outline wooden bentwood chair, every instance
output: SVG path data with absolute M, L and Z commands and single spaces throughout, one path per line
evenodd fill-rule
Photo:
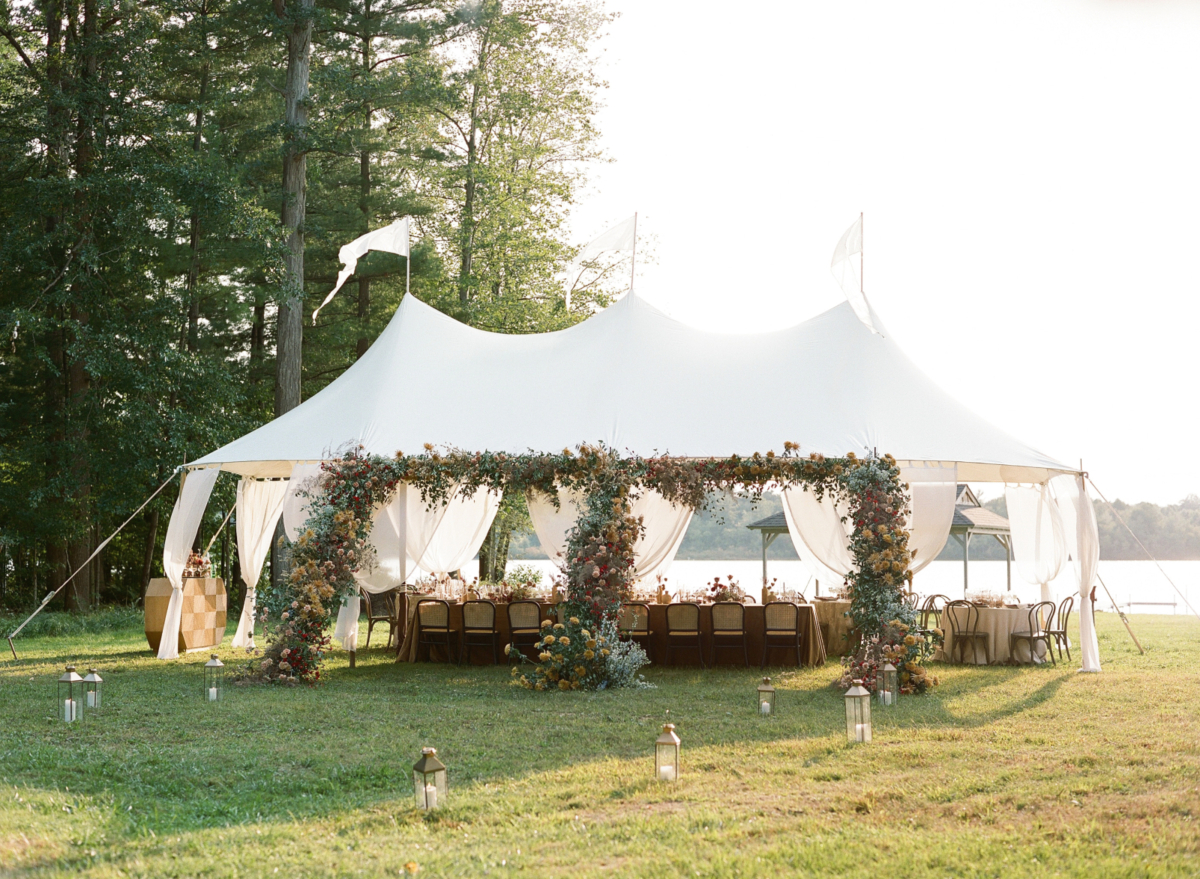
M 1056 626 L 1049 620 L 1045 621 L 1044 627 L 1047 633 L 1053 637 L 1059 651 L 1058 658 L 1062 659 L 1062 651 L 1065 646 L 1068 661 L 1071 661 L 1070 644 L 1067 634 L 1068 623 L 1074 604 L 1074 595 L 1068 595 L 1062 602 L 1058 609 L 1058 618 Z
M 417 650 L 417 655 L 419 659 L 421 646 L 429 648 L 427 655 L 432 662 L 432 646 L 444 646 L 446 650 L 447 662 L 453 657 L 452 640 L 459 635 L 459 629 L 451 627 L 449 603 L 445 600 L 424 598 L 418 601 L 416 612 L 419 630 Z
M 770 602 L 764 608 L 764 638 L 760 668 L 765 668 L 770 647 L 795 649 L 797 666 L 803 665 L 800 646 L 801 635 L 799 625 L 799 607 L 791 602 Z
M 1057 665 L 1054 655 L 1054 636 L 1047 630 L 1053 626 L 1057 606 L 1051 601 L 1043 601 L 1029 607 L 1027 627 L 1024 631 L 1015 631 L 1010 634 L 1010 656 L 1016 661 L 1015 645 L 1021 641 L 1028 642 L 1030 654 L 1030 664 L 1034 664 L 1036 660 L 1035 644 L 1039 641 L 1044 643 L 1053 664 Z
M 537 601 L 519 600 L 509 603 L 507 610 L 511 639 L 510 659 L 516 659 L 518 654 L 523 652 L 522 648 L 533 648 L 541 637 L 541 608 Z
M 696 649 L 700 659 L 701 666 L 705 667 L 701 638 L 700 623 L 700 610 L 698 604 L 687 602 L 685 603 L 671 603 L 666 610 L 668 663 L 673 665 L 673 650 L 678 649 Z
M 391 646 L 398 633 L 398 589 L 394 589 L 379 593 L 373 593 L 363 590 L 367 611 L 368 631 L 365 649 L 369 649 L 370 640 L 374 625 L 378 622 L 388 622 L 390 626 L 388 646 Z
M 464 654 L 470 662 L 470 648 L 474 646 L 492 646 L 493 664 L 498 664 L 498 647 L 499 633 L 496 627 L 496 608 L 494 602 L 487 600 L 469 600 L 462 604 L 463 620 L 463 631 L 460 648 L 459 665 L 463 662 Z
M 930 621 L 932 620 L 935 627 L 942 627 L 942 617 L 945 607 L 951 600 L 948 596 L 937 594 L 928 597 L 922 606 L 920 613 L 919 626 L 925 633 L 930 631 Z
M 971 602 L 964 600 L 955 600 L 946 604 L 943 610 L 943 617 L 947 622 L 947 630 L 953 629 L 951 653 L 951 662 L 957 653 L 960 663 L 965 662 L 965 647 L 970 644 L 973 664 L 977 659 L 976 649 L 979 639 L 983 641 L 986 664 L 991 664 L 990 641 L 989 633 L 978 631 L 979 608 Z
M 653 646 L 652 641 L 653 632 L 650 628 L 649 615 L 649 607 L 646 603 L 632 602 L 627 602 L 622 604 L 618 620 L 618 633 L 639 644 L 646 651 L 649 658 L 653 661 L 652 650 Z
M 742 647 L 745 667 L 749 667 L 746 634 L 744 623 L 744 605 L 736 602 L 717 602 L 712 605 L 712 662 L 715 668 L 717 664 L 718 649 L 722 647 L 731 648 Z

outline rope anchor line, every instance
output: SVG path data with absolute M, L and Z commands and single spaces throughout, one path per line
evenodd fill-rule
M 97 547 L 90 556 L 55 589 L 46 596 L 42 602 L 7 638 L 14 660 L 18 659 L 12 640 L 17 637 L 27 624 L 42 611 L 57 594 L 71 582 L 77 574 L 87 566 L 108 544 L 119 533 L 171 482 L 183 467 L 176 468 L 158 488 L 111 534 L 101 543 Z
M 1113 515 L 1122 525 L 1146 555 L 1149 560 L 1153 561 L 1155 565 L 1192 613 L 1200 618 L 1200 614 L 1189 602 L 1186 595 L 1174 582 L 1159 562 L 1137 536 L 1116 510 L 1089 475 L 1087 479 Z

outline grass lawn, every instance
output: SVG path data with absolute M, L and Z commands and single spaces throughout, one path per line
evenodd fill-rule
M 20 662 L 0 661 L 0 876 L 401 876 L 710 876 L 1150 877 L 1200 876 L 1200 621 L 1186 617 L 1136 616 L 1131 619 L 1147 653 L 1139 657 L 1115 616 L 1100 615 L 1101 675 L 1077 674 L 1077 662 L 1052 668 L 938 668 L 942 684 L 926 697 L 905 697 L 894 710 L 875 709 L 875 743 L 855 746 L 845 743 L 841 694 L 830 689 L 834 667 L 777 673 L 779 715 L 767 720 L 756 715 L 756 670 L 647 670 L 656 690 L 542 695 L 511 687 L 507 668 L 393 664 L 382 650 L 362 654 L 355 670 L 336 652 L 320 688 L 230 688 L 226 702 L 215 707 L 201 700 L 202 654 L 159 663 L 136 628 L 18 639 Z M 69 726 L 54 719 L 55 681 L 67 662 L 100 667 L 106 685 L 104 713 Z M 451 775 L 448 807 L 426 815 L 414 809 L 410 768 L 424 745 L 436 746 Z M 652 781 L 652 744 L 668 707 L 683 739 L 683 778 L 672 786 Z M 225 647 L 223 661 L 237 662 L 238 651 Z

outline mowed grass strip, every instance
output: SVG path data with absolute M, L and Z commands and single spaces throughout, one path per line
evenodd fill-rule
M 1132 617 L 1147 654 L 1139 656 L 1115 616 L 1100 615 L 1102 675 L 1079 675 L 1076 662 L 1037 668 L 936 668 L 942 684 L 926 697 L 905 698 L 893 709 L 874 709 L 875 742 L 857 746 L 845 744 L 842 696 L 829 686 L 836 669 L 774 670 L 778 715 L 765 720 L 756 713 L 757 669 L 648 669 L 656 690 L 540 695 L 511 687 L 508 668 L 394 664 L 386 651 L 361 652 L 356 670 L 336 651 L 321 687 L 228 687 L 226 702 L 213 706 L 201 698 L 202 652 L 171 663 L 156 661 L 132 625 L 18 640 L 21 661 L 0 664 L 0 876 L 398 876 L 417 868 L 422 876 L 866 876 L 1012 877 L 1017 876 L 1174 877 L 1200 874 L 1200 619 L 1163 616 Z M 55 720 L 55 682 L 67 662 L 100 668 L 105 679 L 105 710 L 71 726 Z M 449 804 L 433 814 L 418 813 L 412 802 L 411 766 L 424 745 L 436 746 L 450 772 Z M 652 745 L 668 708 L 683 740 L 683 778 L 672 786 L 652 781 Z M 231 666 L 245 655 L 226 646 L 217 652 Z

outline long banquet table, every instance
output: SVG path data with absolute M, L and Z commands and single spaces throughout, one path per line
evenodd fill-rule
M 811 604 L 799 604 L 801 665 L 810 666 L 823 665 L 827 657 L 816 609 Z M 396 659 L 400 662 L 418 662 L 419 623 L 415 616 L 416 603 L 423 596 L 409 595 L 402 602 L 401 614 L 407 621 L 404 638 Z M 751 665 L 757 665 L 761 662 L 764 639 L 764 608 L 760 605 L 746 605 L 745 610 L 746 650 Z M 653 663 L 667 665 L 666 605 L 650 604 L 650 628 L 653 634 L 646 646 Z M 700 605 L 700 622 L 705 664 L 712 665 L 712 609 L 710 605 Z M 503 646 L 511 640 L 507 617 L 507 604 L 496 602 L 496 620 L 501 661 Z M 767 659 L 768 665 L 795 664 L 795 649 L 773 646 Z M 717 664 L 724 666 L 741 665 L 743 661 L 740 648 L 723 647 L 718 651 Z M 696 650 L 677 648 L 672 659 L 675 665 L 700 666 L 700 660 Z M 450 608 L 452 628 L 462 629 L 462 604 L 451 603 Z M 490 649 L 482 647 L 473 647 L 471 653 L 476 662 L 490 660 Z M 542 604 L 542 617 L 557 620 L 557 612 L 552 605 Z M 434 659 L 446 659 L 444 650 L 436 646 L 430 650 Z M 448 658 L 457 661 L 457 655 Z

